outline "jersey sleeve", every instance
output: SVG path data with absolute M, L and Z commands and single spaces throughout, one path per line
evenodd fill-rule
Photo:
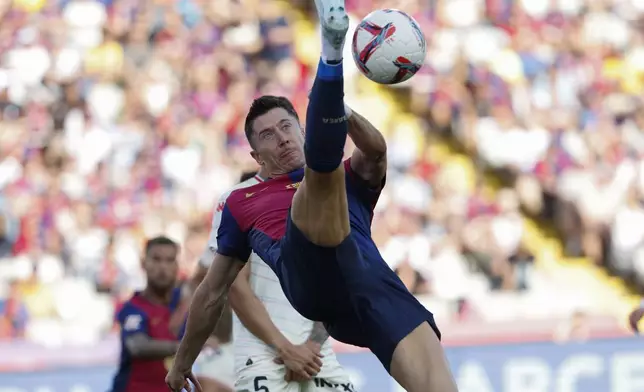
M 242 228 L 241 222 L 236 219 L 232 211 L 233 206 L 230 201 L 230 195 L 228 199 L 224 204 L 221 214 L 221 218 L 217 232 L 217 252 L 223 256 L 234 257 L 246 263 L 251 253 L 251 250 L 248 243 L 248 237 L 246 232 Z
M 147 319 L 147 315 L 140 309 L 128 302 L 117 315 L 117 320 L 121 328 L 121 337 L 124 339 L 130 336 L 142 333 L 148 335 Z
M 218 249 L 217 239 L 219 227 L 222 219 L 222 214 L 226 201 L 227 195 L 225 195 L 218 200 L 212 219 L 210 234 L 205 248 L 199 260 L 199 264 L 206 268 L 210 266 Z

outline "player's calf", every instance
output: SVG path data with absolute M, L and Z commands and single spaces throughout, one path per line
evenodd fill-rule
M 458 391 L 443 350 L 438 338 L 428 323 L 424 322 L 398 343 L 393 355 L 390 368 L 390 374 L 407 392 L 454 392 Z
M 344 8 L 344 0 L 316 0 L 322 34 L 322 51 L 315 81 L 310 95 L 306 122 L 305 153 L 307 166 L 314 171 L 320 173 L 331 173 L 339 167 L 342 161 L 348 128 L 343 99 L 344 94 L 343 86 L 342 51 L 349 24 L 349 20 Z
M 310 94 L 306 122 L 305 147 L 306 169 L 304 179 L 293 200 L 291 211 L 291 217 L 294 223 L 307 239 L 317 245 L 327 247 L 336 247 L 350 234 L 350 229 L 345 182 L 345 176 L 342 160 L 348 132 L 348 124 L 343 101 L 344 92 L 342 62 L 342 51 L 349 24 L 349 20 L 344 7 L 344 0 L 316 0 L 322 34 L 322 53 L 313 87 Z

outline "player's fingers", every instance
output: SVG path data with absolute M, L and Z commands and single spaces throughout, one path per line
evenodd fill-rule
M 298 373 L 294 373 L 292 376 L 290 381 L 300 382 L 309 381 L 312 379 L 312 376 L 311 376 L 307 373 L 304 375 Z
M 272 361 L 277 364 L 283 365 L 284 363 L 283 359 L 279 357 L 277 357 Z
M 311 369 L 305 368 L 298 372 L 296 374 L 296 378 L 299 378 L 303 380 L 310 380 L 315 374 Z
M 320 367 L 321 367 L 323 363 L 321 359 L 323 357 L 317 356 L 316 355 L 313 359 L 314 363 Z
M 306 372 L 309 377 L 310 379 L 318 374 L 320 369 L 315 367 L 310 366 L 306 368 Z
M 188 376 L 188 379 L 192 382 L 193 386 L 194 384 L 195 392 L 203 392 L 203 389 L 199 382 L 198 378 L 192 373 L 191 372 Z
M 314 362 L 309 364 L 308 368 L 314 370 L 316 375 L 321 369 L 322 365 L 321 361 L 320 363 L 316 362 Z M 317 357 L 316 360 L 318 359 Z

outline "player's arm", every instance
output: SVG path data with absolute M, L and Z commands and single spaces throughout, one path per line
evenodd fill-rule
M 146 315 L 136 308 L 130 305 L 126 305 L 123 310 L 119 313 L 118 320 L 121 327 L 121 337 L 123 340 L 125 348 L 130 355 L 134 358 L 145 359 L 162 359 L 174 355 L 177 350 L 179 344 L 175 341 L 157 340 L 149 337 L 147 329 Z
M 380 186 L 386 173 L 387 163 L 387 149 L 386 142 L 382 134 L 366 119 L 358 113 L 347 108 L 348 122 L 349 127 L 348 133 L 356 147 L 351 158 L 351 166 L 352 170 L 371 185 L 375 187 Z
M 228 194 L 224 194 L 217 202 L 212 218 L 210 234 L 205 248 L 198 260 L 197 266 L 191 278 L 186 284 L 182 286 L 182 297 L 181 302 L 177 309 L 173 314 L 170 321 L 171 331 L 177 335 L 183 326 L 194 293 L 207 274 L 208 270 L 214 259 L 217 249 L 217 236 L 222 217 L 223 208 L 225 204 Z
M 250 266 L 246 265 L 242 270 L 232 286 L 229 295 L 229 302 L 236 315 L 247 329 L 266 344 L 272 347 L 279 353 L 284 353 L 292 344 L 279 330 L 272 321 L 265 307 L 259 299 L 254 293 L 249 283 L 250 273 Z
M 226 300 L 226 296 L 230 287 L 243 266 L 243 262 L 233 257 L 216 254 L 215 258 L 204 279 L 195 291 L 189 310 L 186 329 L 175 358 L 174 367 L 183 373 L 189 371 L 204 345 L 215 328 L 221 316 Z
M 324 344 L 329 337 L 328 333 L 322 322 L 316 321 L 313 326 L 311 333 L 308 339 L 310 341 L 319 344 L 320 346 Z
M 176 369 L 185 374 L 189 371 L 203 346 L 214 330 L 223 311 L 227 295 L 231 286 L 250 254 L 246 235 L 233 215 L 228 205 L 222 208 L 221 220 L 217 233 L 217 251 L 205 277 L 194 293 L 190 306 L 185 334 L 182 339 L 173 365 Z

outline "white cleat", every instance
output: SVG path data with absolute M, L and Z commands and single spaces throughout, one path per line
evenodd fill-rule
M 346 12 L 344 0 L 315 0 L 315 4 L 317 9 L 319 19 L 323 35 L 326 41 L 334 48 L 340 50 L 344 43 L 349 26 L 349 18 Z

